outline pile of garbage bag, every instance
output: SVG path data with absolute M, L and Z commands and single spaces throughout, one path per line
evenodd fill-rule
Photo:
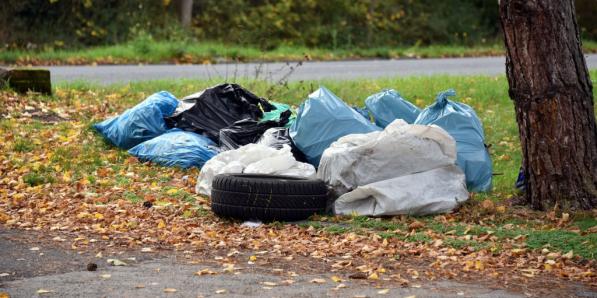
M 365 107 L 351 107 L 325 87 L 321 87 L 307 96 L 306 100 L 295 110 L 289 105 L 266 100 L 235 84 L 221 84 L 190 95 L 180 100 L 166 91 L 156 93 L 120 115 L 94 125 L 98 132 L 114 145 L 127 150 L 141 161 L 149 161 L 163 166 L 196 167 L 201 169 L 196 188 L 197 193 L 210 196 L 214 177 L 220 174 L 248 173 L 291 176 L 323 180 L 330 189 L 331 207 L 336 214 L 354 214 L 376 216 L 403 214 L 419 215 L 449 212 L 468 197 L 468 191 L 491 191 L 492 166 L 480 120 L 470 106 L 449 100 L 456 93 L 452 90 L 439 93 L 434 104 L 422 110 L 405 99 L 395 89 L 383 90 L 364 99 Z

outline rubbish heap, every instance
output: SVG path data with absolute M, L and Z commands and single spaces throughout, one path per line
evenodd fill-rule
M 286 204 L 293 198 L 293 177 L 301 177 L 309 181 L 322 180 L 329 188 L 327 204 L 335 214 L 379 216 L 402 214 L 421 215 L 449 212 L 469 197 L 468 191 L 482 192 L 491 190 L 492 166 L 480 120 L 470 106 L 449 100 L 456 93 L 452 90 L 439 93 L 435 103 L 422 110 L 406 100 L 396 90 L 384 90 L 365 99 L 365 108 L 351 107 L 323 86 L 317 89 L 295 110 L 288 105 L 269 101 L 256 95 L 236 84 L 221 84 L 178 100 L 174 95 L 165 91 L 156 93 L 119 115 L 94 125 L 97 131 L 118 148 L 126 149 L 141 161 L 149 161 L 159 165 L 185 168 L 196 167 L 201 169 L 196 188 L 197 193 L 210 196 L 214 179 L 223 174 L 249 173 L 253 175 L 226 178 L 218 181 L 249 181 L 262 175 L 276 187 L 276 199 Z M 249 184 L 242 206 L 274 220 L 268 212 L 268 201 L 263 198 L 252 198 Z M 315 199 L 306 186 L 301 189 L 301 203 Z M 269 183 L 256 184 L 260 196 L 267 196 Z M 286 214 L 290 207 L 276 210 L 276 214 Z M 226 190 L 226 205 L 234 197 Z M 258 207 L 246 205 L 258 199 L 261 203 Z M 288 183 L 286 199 L 282 198 L 285 183 Z M 233 207 L 219 204 L 219 209 Z M 321 200 L 322 195 L 320 187 L 317 199 Z M 235 213 L 245 210 L 236 208 Z M 218 186 L 228 189 L 230 185 Z

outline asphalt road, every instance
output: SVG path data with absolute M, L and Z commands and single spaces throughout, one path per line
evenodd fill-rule
M 266 63 L 260 64 L 254 63 L 232 64 L 198 65 L 140 65 L 72 66 L 54 66 L 50 67 L 53 82 L 58 83 L 68 81 L 89 81 L 102 84 L 123 83 L 134 81 L 168 79 L 200 79 L 219 78 L 232 81 L 236 78 L 256 78 L 277 81 L 285 76 L 294 68 L 288 79 L 292 81 L 303 80 L 348 79 L 417 75 L 447 74 L 454 75 L 496 75 L 505 73 L 505 57 L 483 57 L 481 58 L 418 59 L 382 60 L 340 61 L 328 62 L 306 62 L 300 66 L 296 67 L 296 63 Z M 597 68 L 597 54 L 585 55 L 589 68 Z
M 330 273 L 292 272 L 295 268 L 276 269 L 272 266 L 253 265 L 238 263 L 232 272 L 224 272 L 222 265 L 212 260 L 195 261 L 193 257 L 182 252 L 165 251 L 152 253 L 143 253 L 139 251 L 126 251 L 122 254 L 104 251 L 102 256 L 97 255 L 98 251 L 92 248 L 76 252 L 39 239 L 37 232 L 5 229 L 0 223 L 0 297 L 92 297 L 306 297 L 432 297 L 477 297 L 494 298 L 526 297 L 521 294 L 475 284 L 446 281 L 424 282 L 403 288 L 395 282 L 372 283 L 365 280 L 354 280 L 341 273 Z M 333 274 L 340 275 L 346 287 L 335 289 L 338 285 L 329 278 Z M 111 266 L 106 263 L 108 258 L 116 258 L 126 263 L 126 266 Z M 97 271 L 86 271 L 89 262 L 97 265 Z M 214 273 L 199 276 L 194 273 L 205 269 Z M 313 283 L 313 279 L 324 279 L 324 283 Z M 579 293 L 592 294 L 581 288 Z M 378 292 L 386 289 L 387 293 L 383 295 Z

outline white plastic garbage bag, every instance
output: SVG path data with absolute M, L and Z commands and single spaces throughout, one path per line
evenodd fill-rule
M 211 195 L 211 188 L 214 177 L 219 174 L 230 173 L 244 173 L 267 174 L 294 176 L 309 178 L 314 178 L 316 174 L 315 168 L 312 165 L 296 161 L 291 152 L 291 147 L 284 145 L 280 150 L 261 144 L 249 144 L 236 149 L 223 152 L 206 162 L 201 170 L 196 187 L 196 193 L 207 195 Z
M 456 159 L 456 148 L 454 139 L 440 127 L 423 125 L 410 125 L 402 120 L 395 120 L 382 131 L 365 134 L 353 134 L 341 138 L 324 151 L 317 176 L 333 188 L 335 195 L 340 197 L 335 204 L 336 214 L 351 214 L 355 211 L 360 215 L 422 214 L 450 211 L 456 205 L 455 201 L 465 201 L 468 197 L 464 177 L 455 165 Z M 451 187 L 446 187 L 443 183 L 450 183 Z M 428 206 L 427 202 L 434 202 L 433 206 Z M 436 171 L 442 167 L 446 170 Z M 401 185 L 398 189 L 393 185 Z M 439 180 L 448 181 L 439 183 Z
M 375 216 L 385 216 L 402 214 L 423 215 L 449 212 L 462 202 L 468 199 L 468 193 L 466 187 L 464 174 L 457 165 L 450 165 L 418 173 L 397 177 L 357 187 L 356 189 L 341 196 L 336 201 L 334 207 L 337 214 L 349 215 L 353 214 Z
M 454 164 L 456 158 L 455 141 L 449 134 L 439 127 L 422 125 L 410 125 L 400 119 L 394 121 L 382 131 L 365 134 L 353 134 L 341 138 L 324 151 L 318 173 L 318 177 L 330 185 L 338 196 L 362 185 Z

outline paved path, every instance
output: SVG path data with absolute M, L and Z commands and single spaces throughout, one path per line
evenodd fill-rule
M 50 67 L 53 82 L 84 80 L 103 84 L 120 83 L 144 80 L 173 79 L 189 78 L 204 79 L 221 77 L 231 80 L 242 77 L 267 79 L 277 81 L 288 73 L 296 63 L 267 63 L 263 64 L 247 63 L 245 64 L 185 65 L 143 65 L 85 66 L 58 66 Z M 505 57 L 483 57 L 481 58 L 420 59 L 343 61 L 327 62 L 307 62 L 298 68 L 289 76 L 289 80 L 355 79 L 394 76 L 444 74 L 459 75 L 496 75 L 505 73 Z M 589 68 L 597 68 L 597 54 L 586 55 Z
M 354 280 L 341 273 L 331 273 L 326 274 L 302 272 L 292 273 L 293 268 L 275 269 L 273 265 L 267 266 L 238 263 L 232 273 L 225 273 L 221 264 L 213 260 L 197 260 L 191 255 L 187 255 L 183 252 L 164 251 L 152 253 L 130 252 L 114 255 L 105 250 L 102 256 L 98 256 L 93 248 L 78 252 L 58 247 L 54 244 L 39 240 L 31 231 L 4 229 L 0 223 L 0 298 L 7 294 L 12 298 L 23 297 L 204 297 L 351 297 L 359 296 L 378 297 L 474 297 L 499 298 L 525 297 L 523 295 L 481 285 L 467 284 L 450 281 L 423 282 L 404 288 L 395 282 L 387 282 L 371 283 L 365 280 Z M 340 275 L 346 288 L 334 289 L 338 284 L 329 279 L 332 274 Z M 116 258 L 127 263 L 127 266 L 111 266 L 107 264 L 107 258 Z M 86 271 L 87 263 L 94 263 L 98 265 L 97 271 Z M 206 269 L 216 274 L 198 276 L 194 273 Z M 326 283 L 312 283 L 312 279 L 324 279 Z M 388 289 L 387 295 L 380 295 L 378 291 Z

